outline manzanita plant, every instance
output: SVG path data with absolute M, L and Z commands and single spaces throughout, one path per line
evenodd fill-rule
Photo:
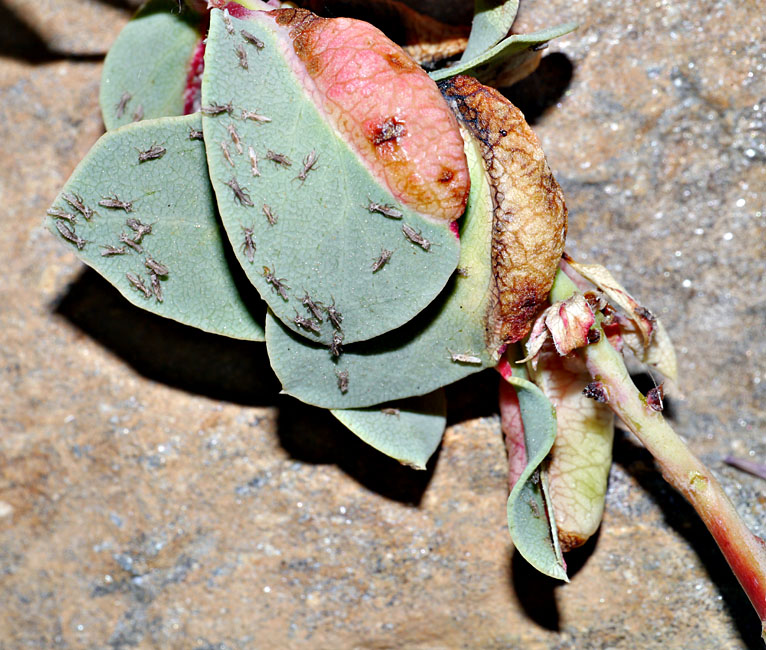
M 100 102 L 107 131 L 77 168 L 48 212 L 47 227 L 137 306 L 209 332 L 265 344 L 272 367 L 287 394 L 329 411 L 367 444 L 420 470 L 439 445 L 446 422 L 443 386 L 490 367 L 501 374 L 500 407 L 509 460 L 508 526 L 515 546 L 530 563 L 547 575 L 567 580 L 563 552 L 582 544 L 601 524 L 616 414 L 655 456 L 667 480 L 689 500 L 708 526 L 762 620 L 766 622 L 766 548 L 744 525 L 713 475 L 695 458 L 662 418 L 662 386 L 642 396 L 632 383 L 621 356 L 626 349 L 664 375 L 675 378 L 675 355 L 663 326 L 601 266 L 580 264 L 564 253 L 567 216 L 563 196 L 523 115 L 489 84 L 507 84 L 534 70 L 541 45 L 575 27 L 568 24 L 533 34 L 508 36 L 519 3 L 478 0 L 471 33 L 430 20 L 395 2 L 337 2 L 334 12 L 362 10 L 392 20 L 402 47 L 367 22 L 349 18 L 322 19 L 307 9 L 257 2 L 177 5 L 170 0 L 150 0 L 126 27 L 105 60 Z M 327 1 L 305 4 L 319 11 Z

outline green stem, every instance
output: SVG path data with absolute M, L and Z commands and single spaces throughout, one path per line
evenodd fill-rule
M 622 356 L 610 343 L 599 325 L 600 340 L 582 350 L 588 370 L 595 381 L 599 382 L 610 407 L 629 429 L 635 434 L 657 461 L 664 478 L 690 502 L 711 533 L 754 607 L 762 623 L 763 637 L 766 641 L 766 543 L 748 529 L 720 484 L 707 467 L 697 459 L 659 413 L 648 407 L 646 400 L 632 382 Z M 560 270 L 550 299 L 558 300 L 578 289 Z

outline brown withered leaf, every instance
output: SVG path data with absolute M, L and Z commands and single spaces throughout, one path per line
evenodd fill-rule
M 450 25 L 418 12 L 401 2 L 394 0 L 307 0 L 298 4 L 320 15 L 331 17 L 342 16 L 364 20 L 376 26 L 395 42 L 402 46 L 411 58 L 428 70 L 438 67 L 439 63 L 457 55 L 465 49 L 470 29 L 467 25 Z
M 528 333 L 538 312 L 545 303 L 563 250 L 567 228 L 567 211 L 561 189 L 549 169 L 538 139 L 515 106 L 498 92 L 469 77 L 459 76 L 439 82 L 442 93 L 462 123 L 480 143 L 493 203 L 493 220 L 492 265 L 494 281 L 490 289 L 492 293 L 486 327 L 487 347 L 496 359 L 507 344 L 518 341 Z

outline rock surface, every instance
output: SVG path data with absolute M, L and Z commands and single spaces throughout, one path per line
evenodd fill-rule
M 135 310 L 40 226 L 44 212 L 70 172 L 102 132 L 97 99 L 101 54 L 130 15 L 120 4 L 70 0 L 62 3 L 5 3 L 0 37 L 0 135 L 6 164 L 0 180 L 2 281 L 0 285 L 0 386 L 0 648 L 194 648 L 198 650 L 260 648 L 758 648 L 758 621 L 707 533 L 680 497 L 665 486 L 644 450 L 628 435 L 618 436 L 604 523 L 597 539 L 568 559 L 573 582 L 563 587 L 536 575 L 512 551 L 505 526 L 506 466 L 496 406 L 496 379 L 490 372 L 450 389 L 450 428 L 427 473 L 408 470 L 368 449 L 327 415 L 279 396 L 262 347 L 202 334 Z M 751 527 L 766 536 L 766 483 L 722 464 L 728 454 L 766 462 L 766 298 L 766 81 L 766 26 L 755 3 L 637 2 L 556 1 L 526 4 L 515 28 L 520 32 L 575 19 L 582 27 L 551 46 L 537 75 L 507 92 L 533 121 L 570 206 L 570 253 L 583 261 L 602 261 L 662 317 L 679 350 L 680 382 L 669 398 L 672 422 L 721 479 Z

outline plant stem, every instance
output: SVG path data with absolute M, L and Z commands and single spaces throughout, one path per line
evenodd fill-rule
M 615 350 L 602 332 L 601 341 L 588 346 L 583 352 L 589 372 L 605 389 L 609 405 L 631 431 L 638 437 L 660 466 L 664 478 L 691 503 L 711 533 L 761 619 L 766 640 L 766 546 L 763 540 L 751 533 L 742 520 L 720 484 L 704 464 L 696 458 L 659 413 L 648 408 L 645 397 L 633 385 L 620 353 Z
M 647 405 L 646 399 L 633 384 L 621 354 L 611 345 L 599 324 L 600 340 L 581 350 L 590 374 L 603 390 L 609 406 L 655 458 L 665 479 L 689 501 L 708 528 L 754 607 L 762 623 L 762 636 L 766 641 L 766 542 L 752 533 L 742 520 L 720 484 L 707 467 L 695 457 L 662 416 Z M 560 272 L 556 280 L 558 299 L 565 293 L 577 290 L 574 284 Z

